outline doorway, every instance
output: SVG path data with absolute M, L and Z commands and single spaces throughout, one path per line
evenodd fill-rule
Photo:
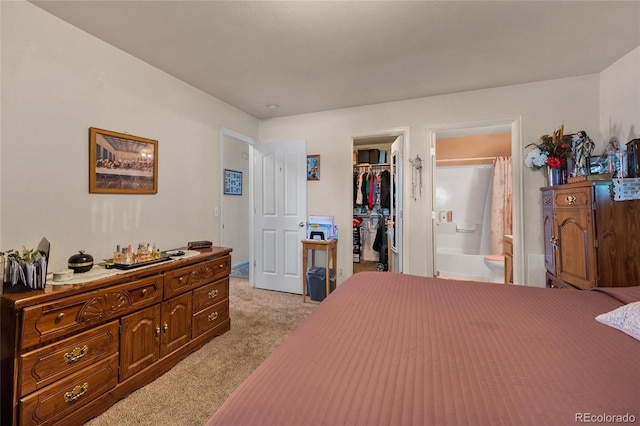
M 274 142 L 265 144 L 223 127 L 220 132 L 220 153 L 221 189 L 220 208 L 215 206 L 213 216 L 220 216 L 221 245 L 232 248 L 232 270 L 248 266 L 249 286 L 266 289 L 301 294 L 302 252 L 300 242 L 305 235 L 304 222 L 306 218 L 306 142 L 302 140 L 289 142 Z M 242 173 L 241 190 L 229 195 L 224 193 L 224 169 Z
M 404 134 L 395 132 L 394 133 L 370 135 L 352 138 L 353 166 L 353 235 L 352 242 L 353 264 L 353 273 L 368 271 L 385 271 L 402 272 L 402 187 L 401 183 L 402 161 L 401 156 Z
M 250 164 L 249 158 L 253 141 L 247 137 L 226 129 L 221 129 L 221 163 L 222 183 L 220 208 L 214 207 L 214 217 L 220 217 L 220 224 L 221 246 L 234 248 L 231 254 L 231 261 L 232 267 L 231 276 L 239 278 L 250 279 L 250 229 L 247 225 L 250 221 L 251 192 L 249 188 Z M 232 171 L 237 176 L 241 176 L 240 194 L 226 194 L 224 188 L 225 171 Z
M 513 282 L 523 284 L 522 233 L 521 192 L 520 119 L 468 125 L 454 126 L 431 131 L 433 183 L 432 218 L 433 252 L 433 266 L 434 276 L 481 281 L 504 282 L 503 262 L 490 255 L 502 246 L 495 242 L 505 234 L 514 236 L 514 265 Z M 511 195 L 508 199 L 512 213 L 505 226 L 512 229 L 501 233 L 492 224 L 495 220 L 491 210 L 493 192 L 501 194 L 502 187 L 496 190 L 494 184 L 494 168 L 498 171 L 505 162 L 509 165 L 508 177 L 496 179 L 496 185 L 503 180 L 511 190 Z

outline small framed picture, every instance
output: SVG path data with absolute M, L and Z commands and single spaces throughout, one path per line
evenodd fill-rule
M 242 195 L 242 172 L 226 169 L 224 171 L 224 194 L 229 195 Z
M 592 156 L 588 158 L 588 162 L 589 174 L 594 175 L 598 175 L 603 174 L 607 172 L 609 168 L 608 159 L 606 156 Z
M 320 180 L 320 155 L 307 155 L 307 180 Z

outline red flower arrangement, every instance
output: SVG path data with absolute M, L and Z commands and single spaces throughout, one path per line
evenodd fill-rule
M 564 135 L 564 124 L 556 131 L 551 135 L 544 135 L 540 137 L 541 143 L 532 143 L 526 146 L 536 146 L 526 157 L 525 162 L 527 166 L 539 169 L 546 165 L 551 168 L 558 169 L 567 165 L 567 159 L 572 157 L 572 139 L 570 135 Z

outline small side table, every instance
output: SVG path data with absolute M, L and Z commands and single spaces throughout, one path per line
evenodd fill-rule
M 326 295 L 328 296 L 330 292 L 330 261 L 331 259 L 334 270 L 337 264 L 337 240 L 302 240 L 303 250 L 303 261 L 302 265 L 303 271 L 303 303 L 306 303 L 307 293 L 307 278 L 308 250 L 324 250 L 326 253 L 325 259 L 326 281 Z

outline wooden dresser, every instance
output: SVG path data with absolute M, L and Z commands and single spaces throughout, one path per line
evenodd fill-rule
M 614 201 L 612 195 L 612 181 L 590 181 L 542 188 L 543 223 L 545 246 L 545 264 L 547 271 L 547 287 L 588 289 L 595 287 L 619 287 L 640 285 L 640 200 L 624 201 Z
M 47 285 L 46 289 L 17 294 L 3 294 L 1 300 L 2 329 L 1 336 L 1 410 L 2 425 L 64 424 L 79 425 L 107 410 L 110 406 L 136 389 L 158 378 L 182 359 L 214 337 L 230 330 L 229 305 L 229 276 L 231 267 L 230 248 L 213 247 L 196 255 L 128 271 L 124 273 L 80 284 Z

